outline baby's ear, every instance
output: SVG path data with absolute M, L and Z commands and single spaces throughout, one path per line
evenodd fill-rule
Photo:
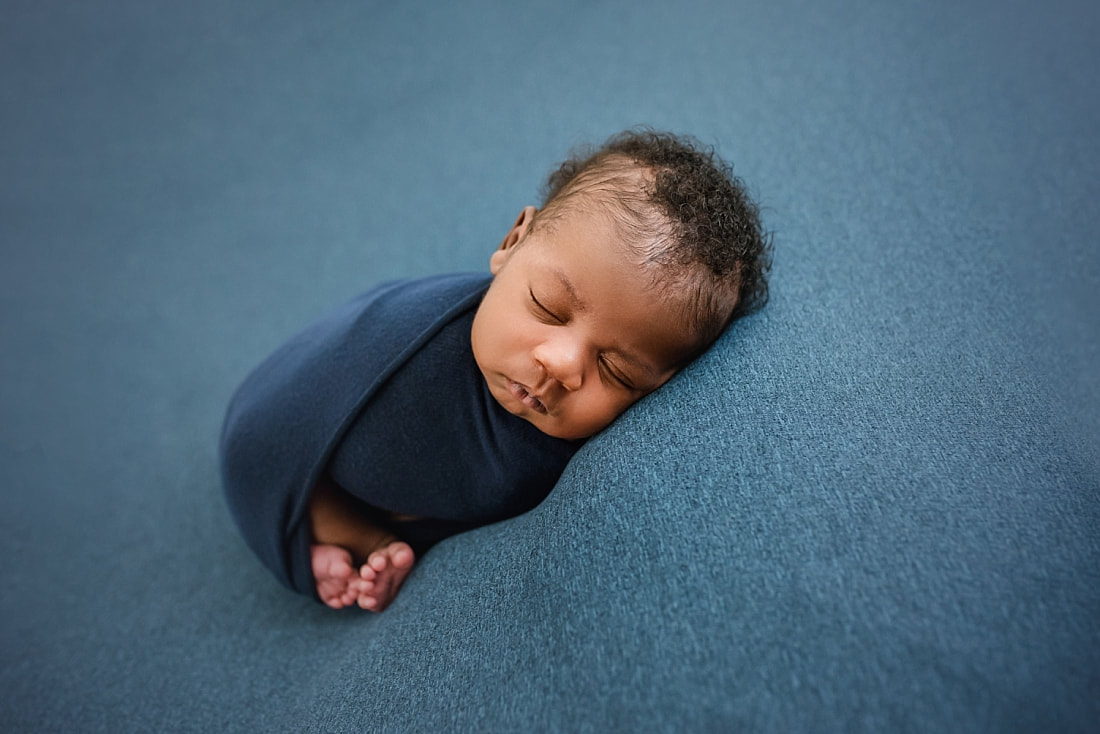
M 527 234 L 538 211 L 535 206 L 525 206 L 512 227 L 506 235 L 499 247 L 493 254 L 490 261 L 490 270 L 495 275 L 511 255 L 513 249 Z

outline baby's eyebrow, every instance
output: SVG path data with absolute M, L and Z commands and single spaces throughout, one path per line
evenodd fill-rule
M 573 308 L 579 311 L 585 311 L 588 306 L 579 296 L 572 282 L 564 271 L 558 268 L 551 268 L 552 272 L 557 278 L 566 292 Z
M 629 352 L 615 349 L 615 353 L 624 361 L 637 370 L 642 372 L 652 379 L 657 379 L 658 373 L 650 363 Z

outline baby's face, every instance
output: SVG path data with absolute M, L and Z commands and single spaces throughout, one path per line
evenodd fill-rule
M 528 208 L 491 260 L 490 268 L 495 277 L 476 315 L 472 330 L 473 353 L 494 398 L 508 411 L 527 420 L 546 434 L 571 440 L 591 436 L 605 427 L 636 401 L 669 380 L 692 343 L 682 323 L 650 293 L 648 276 L 632 262 L 611 226 L 595 214 L 568 211 L 545 227 L 529 230 L 533 208 Z

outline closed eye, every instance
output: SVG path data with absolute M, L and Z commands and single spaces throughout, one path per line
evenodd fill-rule
M 637 390 L 634 386 L 626 377 L 616 370 L 612 364 L 605 358 L 601 357 L 599 361 L 600 370 L 614 382 L 626 389 L 631 390 Z
M 563 324 L 565 321 L 541 303 L 534 294 L 532 289 L 529 288 L 529 293 L 532 304 L 536 314 L 545 321 L 549 323 Z

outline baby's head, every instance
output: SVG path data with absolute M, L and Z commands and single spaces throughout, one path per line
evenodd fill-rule
M 475 317 L 472 334 L 474 356 L 494 397 L 508 410 L 550 435 L 572 439 L 589 437 L 609 424 L 632 404 L 661 385 L 714 342 L 730 322 L 763 306 L 767 298 L 766 274 L 770 264 L 770 243 L 759 222 L 758 210 L 726 163 L 689 141 L 669 134 L 631 131 L 616 135 L 601 147 L 565 161 L 549 178 L 543 208 L 526 207 L 490 260 L 493 281 Z

